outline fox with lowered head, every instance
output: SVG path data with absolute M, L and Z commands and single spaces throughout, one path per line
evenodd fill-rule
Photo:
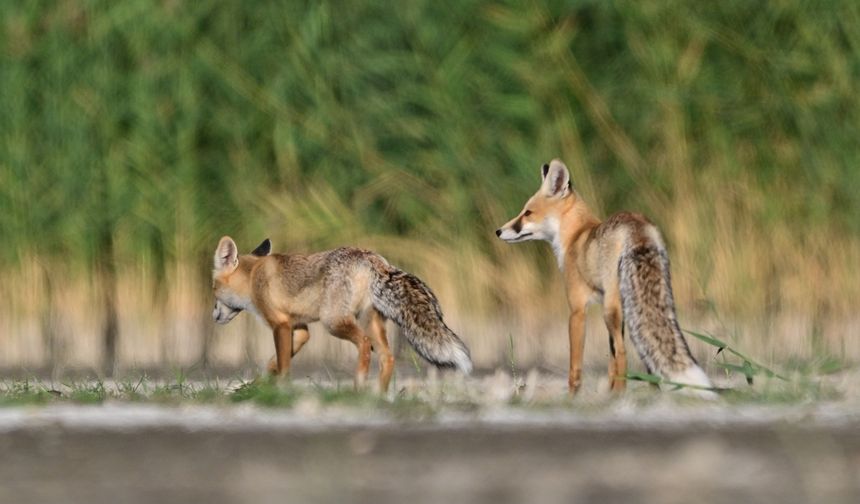
M 239 255 L 236 243 L 226 235 L 220 240 L 214 255 L 213 289 L 216 300 L 212 318 L 218 323 L 226 324 L 244 310 L 256 313 L 273 331 L 276 355 L 270 370 L 278 376 L 288 374 L 291 359 L 308 340 L 307 324 L 319 321 L 333 335 L 356 344 L 359 356 L 355 377 L 357 387 L 361 387 L 367 376 L 372 348 L 380 354 L 380 391 L 387 391 L 395 362 L 385 333 L 385 320 L 390 319 L 400 327 L 409 343 L 423 358 L 440 367 L 456 368 L 467 374 L 472 370 L 470 352 L 464 343 L 444 322 L 438 301 L 427 285 L 417 277 L 392 266 L 381 255 L 359 248 L 344 248 L 307 255 L 295 254 L 272 254 L 270 240 L 266 240 L 249 254 Z

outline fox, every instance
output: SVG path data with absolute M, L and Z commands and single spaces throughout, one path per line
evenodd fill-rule
M 586 306 L 590 303 L 602 303 L 604 321 L 609 334 L 610 359 L 608 369 L 611 391 L 620 392 L 626 388 L 627 361 L 624 338 L 625 324 L 635 348 L 648 371 L 669 382 L 691 386 L 687 391 L 706 398 L 715 398 L 711 381 L 693 357 L 678 324 L 671 283 L 668 253 L 659 229 L 641 214 L 629 212 L 616 213 L 603 221 L 598 219 L 573 187 L 567 166 L 558 158 L 541 165 L 541 187 L 526 203 L 518 215 L 496 230 L 496 236 L 509 244 L 541 239 L 550 243 L 563 277 L 570 314 L 568 328 L 570 355 L 568 382 L 570 393 L 575 394 L 581 385 Z
M 379 353 L 379 386 L 381 392 L 386 393 L 394 368 L 394 358 L 387 340 L 385 322 L 390 319 L 399 326 L 406 339 L 421 357 L 440 368 L 455 368 L 468 375 L 473 368 L 470 352 L 463 340 L 446 325 L 437 297 L 421 279 L 393 266 L 382 256 L 368 250 L 348 247 L 306 255 L 271 253 L 271 240 L 266 239 L 249 254 L 239 254 L 235 241 L 230 236 L 223 236 L 215 249 L 212 287 L 215 301 L 212 317 L 217 324 L 227 324 L 243 311 L 253 312 L 272 329 L 276 354 L 269 370 L 279 377 L 287 375 L 293 358 L 309 339 L 308 324 L 319 321 L 330 334 L 355 344 L 359 355 L 355 375 L 355 387 L 360 388 L 365 384 L 373 348 Z

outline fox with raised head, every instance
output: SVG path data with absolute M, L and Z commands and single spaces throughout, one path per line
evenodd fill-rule
M 220 240 L 214 255 L 213 289 L 216 300 L 213 315 L 215 322 L 225 325 L 243 310 L 254 312 L 272 328 L 276 352 L 275 361 L 270 370 L 280 376 L 288 373 L 291 359 L 308 340 L 307 324 L 319 321 L 332 335 L 356 344 L 359 355 L 355 376 L 356 386 L 361 388 L 367 376 L 372 348 L 379 353 L 380 372 L 379 381 L 381 391 L 386 391 L 394 368 L 394 361 L 385 332 L 385 319 L 393 320 L 419 355 L 438 367 L 458 369 L 467 374 L 473 369 L 469 351 L 464 343 L 444 322 L 438 301 L 427 285 L 417 277 L 391 266 L 383 257 L 370 251 L 354 248 L 344 248 L 307 255 L 291 254 L 272 254 L 270 240 L 266 240 L 248 255 L 239 255 L 235 241 L 226 236 Z
M 569 169 L 558 159 L 541 167 L 542 186 L 526 203 L 521 213 L 496 231 L 497 236 L 510 244 L 531 240 L 543 240 L 551 243 L 565 282 L 570 313 L 569 324 L 570 355 L 569 388 L 573 394 L 580 388 L 584 342 L 586 305 L 590 302 L 602 302 L 604 320 L 608 330 L 611 355 L 608 370 L 612 391 L 621 391 L 625 389 L 627 364 L 623 328 L 625 321 L 631 339 L 648 371 L 670 382 L 691 385 L 700 395 L 713 397 L 711 382 L 692 356 L 677 321 L 670 279 L 669 260 L 664 242 L 657 228 L 641 214 L 624 212 L 616 214 L 602 222 L 595 217 L 571 185 Z

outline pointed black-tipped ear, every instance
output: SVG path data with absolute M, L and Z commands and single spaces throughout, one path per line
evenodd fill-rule
M 542 188 L 544 195 L 548 197 L 565 196 L 570 192 L 570 176 L 568 168 L 559 159 L 554 159 L 549 165 L 543 181 Z
M 549 164 L 546 164 L 546 163 L 542 165 L 542 180 L 545 179 L 548 173 L 549 169 Z
M 267 238 L 250 253 L 255 256 L 262 257 L 269 255 L 271 251 L 271 240 Z

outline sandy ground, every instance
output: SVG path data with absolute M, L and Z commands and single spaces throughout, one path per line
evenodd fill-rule
M 239 407 L 169 407 L 145 405 L 111 404 L 91 407 L 64 406 L 0 410 L 0 501 L 9 503 L 290 502 L 428 503 L 433 502 L 663 502 L 784 502 L 855 503 L 860 496 L 860 414 L 835 408 L 728 409 L 706 407 L 679 412 L 665 405 L 639 412 L 618 410 L 585 415 L 570 411 L 531 413 L 500 410 L 476 414 L 447 414 L 428 422 L 400 422 L 370 414 L 364 417 Z
M 437 405 L 431 416 L 402 418 L 373 408 L 323 403 L 309 394 L 289 409 L 270 409 L 249 405 L 163 405 L 110 402 L 97 406 L 77 406 L 65 403 L 39 407 L 0 408 L 0 503 L 35 503 L 310 502 L 405 503 L 458 502 L 493 503 L 649 502 L 657 503 L 860 502 L 860 408 L 853 374 L 832 379 L 840 394 L 837 400 L 796 401 L 782 404 L 691 401 L 644 386 L 634 386 L 621 398 L 607 397 L 600 380 L 592 380 L 576 401 L 544 402 L 563 394 L 564 381 L 531 373 L 515 379 L 501 372 L 466 381 L 458 379 L 401 380 L 397 387 Z M 307 386 L 320 387 L 319 378 L 308 378 Z M 516 392 L 526 405 L 510 400 Z

